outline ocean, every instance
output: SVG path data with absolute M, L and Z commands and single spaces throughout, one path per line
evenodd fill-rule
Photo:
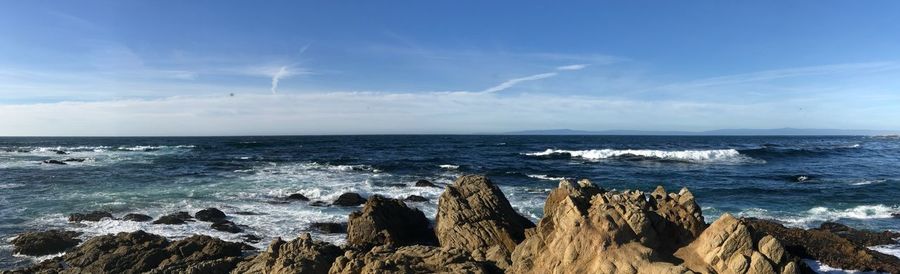
M 848 136 L 793 137 L 765 136 L 545 136 L 472 135 L 383 135 L 375 136 L 188 137 L 68 138 L 0 138 L 0 244 L 0 270 L 26 265 L 36 259 L 12 254 L 8 239 L 23 231 L 59 228 L 83 232 L 85 238 L 102 234 L 139 230 L 175 238 L 201 233 L 237 242 L 247 233 L 264 239 L 254 245 L 263 248 L 275 237 L 293 238 L 309 229 L 312 222 L 343 222 L 356 207 L 315 207 L 306 202 L 284 202 L 283 197 L 299 192 L 314 201 L 331 201 L 344 192 L 403 198 L 413 194 L 429 198 L 428 202 L 409 202 L 433 219 L 442 188 L 414 187 L 413 183 L 423 178 L 444 186 L 463 174 L 485 174 L 500 186 L 514 207 L 528 218 L 539 220 L 546 195 L 564 178 L 587 178 L 606 189 L 635 189 L 651 191 L 659 184 L 671 192 L 687 186 L 697 198 L 708 223 L 727 211 L 738 216 L 777 219 L 789 226 L 814 227 L 825 221 L 837 221 L 860 229 L 900 230 L 900 219 L 891 215 L 900 212 L 900 139 L 889 137 Z M 118 217 L 128 213 L 143 213 L 155 217 L 177 211 L 195 212 L 206 207 L 217 207 L 233 218 L 234 223 L 245 225 L 245 233 L 234 234 L 211 230 L 208 223 L 197 222 L 186 225 L 159 225 L 117 220 L 71 224 L 66 221 L 70 213 L 105 210 Z M 344 235 L 312 233 L 314 237 L 341 244 Z M 66 165 L 41 163 L 46 160 L 61 160 Z M 897 246 L 878 247 L 896 253 Z

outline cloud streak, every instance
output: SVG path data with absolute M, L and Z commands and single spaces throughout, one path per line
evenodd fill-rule
M 505 90 L 514 87 L 514 86 L 523 82 L 534 81 L 554 77 L 558 75 L 558 72 L 548 72 L 517 78 L 511 79 L 503 82 L 495 86 L 486 89 L 480 92 L 483 93 L 493 93 Z M 586 68 L 590 64 L 575 64 L 571 65 L 568 65 L 556 67 L 555 71 L 573 71 L 580 70 Z
M 271 86 L 271 90 L 272 94 L 277 94 L 277 90 L 280 79 L 290 76 L 290 73 L 287 66 L 282 66 L 272 77 Z

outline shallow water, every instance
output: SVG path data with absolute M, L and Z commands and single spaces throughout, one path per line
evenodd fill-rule
M 445 185 L 461 174 L 485 174 L 501 187 L 515 208 L 531 219 L 539 219 L 545 197 L 561 178 L 588 178 L 607 189 L 640 189 L 650 191 L 658 184 L 673 192 L 687 186 L 694 192 L 709 222 L 726 211 L 741 216 L 775 218 L 793 226 L 810 227 L 832 219 L 858 228 L 899 230 L 900 220 L 890 214 L 900 212 L 900 140 L 874 137 L 711 137 L 637 136 L 309 136 L 301 137 L 129 138 L 0 138 L 0 240 L 26 230 L 41 230 L 56 227 L 85 232 L 84 237 L 138 229 L 175 238 L 201 233 L 239 242 L 242 235 L 213 231 L 203 222 L 172 226 L 112 220 L 77 225 L 66 223 L 68 213 L 105 209 L 118 216 L 134 212 L 156 216 L 175 211 L 194 211 L 211 206 L 221 208 L 248 232 L 265 238 L 256 246 L 263 247 L 274 237 L 293 238 L 307 230 L 312 221 L 345 221 L 348 214 L 357 208 L 313 207 L 304 202 L 281 203 L 279 198 L 298 192 L 314 200 L 330 201 L 347 191 L 401 198 L 414 194 L 430 198 L 428 203 L 411 203 L 433 218 L 441 188 L 410 187 L 419 178 Z M 30 258 L 12 256 L 6 240 L 0 247 L 0 270 L 29 263 Z M 42 160 L 84 158 L 84 162 L 69 162 L 65 165 L 41 164 Z M 340 244 L 343 235 L 314 235 Z M 257 215 L 236 215 L 245 210 Z

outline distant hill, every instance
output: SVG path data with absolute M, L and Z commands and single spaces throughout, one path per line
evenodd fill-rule
M 506 135 L 671 135 L 694 136 L 727 136 L 732 135 L 751 136 L 760 135 L 767 136 L 786 135 L 809 136 L 821 136 L 836 135 L 840 136 L 859 135 L 869 136 L 872 135 L 885 135 L 900 134 L 900 130 L 858 130 L 836 129 L 809 129 L 787 128 L 780 128 L 776 129 L 722 129 L 706 131 L 653 131 L 631 130 L 613 130 L 591 131 L 564 129 L 534 130 L 519 131 L 502 133 Z

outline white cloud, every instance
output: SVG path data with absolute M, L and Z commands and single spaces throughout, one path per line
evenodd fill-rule
M 590 65 L 588 64 L 572 64 L 574 65 L 569 65 L 557 67 L 556 69 L 561 71 L 565 71 L 580 70 L 585 68 Z
M 489 88 L 482 91 L 482 93 L 491 93 L 501 91 L 512 87 L 522 82 L 539 80 L 542 79 L 553 77 L 557 75 L 554 71 L 549 73 L 543 73 L 524 77 L 511 79 L 497 85 Z
M 283 66 L 272 76 L 271 91 L 273 94 L 277 94 L 277 90 L 280 79 L 283 78 L 290 76 L 290 72 L 288 71 L 287 66 Z

